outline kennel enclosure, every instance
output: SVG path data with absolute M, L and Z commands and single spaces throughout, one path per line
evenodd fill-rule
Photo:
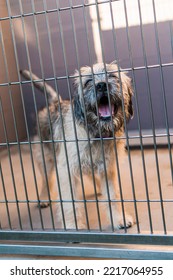
M 0 59 L 1 63 L 0 86 L 0 204 L 0 237 L 1 241 L 0 254 L 14 254 L 108 258 L 155 259 L 172 259 L 173 231 L 173 212 L 172 129 L 173 125 L 172 110 L 173 27 L 172 22 L 172 2 L 168 0 L 137 0 L 127 1 L 123 0 L 53 1 L 39 0 L 22 1 L 18 0 L 14 1 L 7 0 L 1 2 L 0 17 Z M 124 138 L 126 142 L 126 157 L 124 163 L 118 165 L 118 178 L 122 209 L 127 209 L 134 217 L 136 224 L 130 229 L 113 231 L 111 226 L 105 223 L 104 217 L 100 216 L 99 209 L 102 202 L 100 197 L 96 195 L 94 178 L 89 190 L 83 185 L 84 198 L 73 203 L 83 203 L 86 209 L 89 227 L 86 231 L 73 230 L 69 231 L 59 227 L 56 217 L 56 204 L 63 201 L 50 201 L 50 206 L 44 209 L 37 207 L 40 198 L 41 178 L 34 157 L 33 146 L 41 143 L 44 163 L 44 138 L 37 142 L 32 139 L 35 132 L 35 126 L 39 126 L 38 111 L 48 105 L 46 95 L 40 93 L 34 86 L 33 81 L 26 81 L 21 78 L 20 69 L 27 69 L 37 74 L 41 80 L 51 85 L 62 98 L 72 101 L 74 89 L 73 90 L 74 71 L 84 65 L 92 65 L 97 61 L 110 62 L 115 60 L 121 67 L 120 71 L 127 72 L 132 79 L 134 90 L 133 104 L 134 108 L 134 119 L 126 126 Z M 72 140 L 80 143 L 80 138 Z

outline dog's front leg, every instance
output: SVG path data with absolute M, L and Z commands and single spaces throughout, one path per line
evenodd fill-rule
M 133 224 L 133 218 L 129 215 L 125 213 L 124 217 L 123 217 L 121 205 L 119 192 L 117 179 L 116 174 L 113 170 L 108 170 L 107 175 L 106 177 L 105 174 L 101 174 L 101 184 L 102 194 L 103 198 L 108 202 L 103 203 L 104 210 L 107 216 L 107 217 L 113 226 L 114 229 L 118 229 L 131 227 Z
M 58 208 L 58 213 L 59 223 L 61 224 L 61 228 L 63 228 L 67 230 L 71 230 L 86 229 L 85 216 L 83 204 L 84 204 L 81 199 L 79 190 L 80 188 L 80 180 L 71 172 L 70 176 L 68 176 L 68 172 L 64 173 L 65 169 L 65 168 L 61 170 L 59 170 L 60 178 L 60 190 L 59 197 L 61 202 L 59 203 Z

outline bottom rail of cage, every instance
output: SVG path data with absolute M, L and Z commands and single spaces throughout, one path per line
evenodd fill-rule
M 173 249 L 169 247 L 156 246 L 151 248 L 147 246 L 140 246 L 136 245 L 132 247 L 130 245 L 128 246 L 108 244 L 104 244 L 100 245 L 96 244 L 63 244 L 41 245 L 7 244 L 0 244 L 0 254 L 11 255 L 15 255 L 22 256 L 20 255 L 31 256 L 43 256 L 60 257 L 67 258 L 65 257 L 76 258 L 81 258 L 104 259 L 130 259 L 143 260 L 147 259 L 147 260 L 151 259 L 156 260 L 173 260 Z
M 166 234 L 162 234 L 158 232 L 154 234 L 149 233 L 149 232 L 133 234 L 112 232 L 88 231 L 81 230 L 77 231 L 70 230 L 66 231 L 37 231 L 1 230 L 0 233 L 0 241 L 3 242 L 11 241 L 20 242 L 33 242 L 40 243 L 38 242 L 57 243 L 76 243 L 74 242 L 81 243 L 94 243 L 105 244 L 103 243 L 110 244 L 126 244 L 147 245 L 156 245 L 173 246 L 173 232 L 169 232 Z

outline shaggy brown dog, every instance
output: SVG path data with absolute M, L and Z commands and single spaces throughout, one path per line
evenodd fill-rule
M 38 88 L 47 92 L 49 107 L 39 112 L 40 132 L 34 139 L 48 141 L 48 143 L 33 145 L 36 147 L 35 153 L 43 180 L 42 192 L 40 198 L 42 207 L 46 206 L 51 202 L 47 200 L 47 185 L 49 186 L 50 198 L 55 199 L 58 197 L 61 207 L 58 211 L 60 218 L 63 222 L 66 229 L 87 229 L 86 222 L 86 210 L 84 201 L 80 200 L 79 194 L 83 189 L 83 197 L 85 201 L 85 190 L 83 184 L 82 176 L 86 176 L 93 180 L 93 174 L 98 189 L 102 194 L 104 201 L 99 205 L 103 206 L 108 217 L 112 216 L 112 222 L 115 228 L 129 227 L 133 225 L 133 218 L 129 215 L 125 214 L 125 224 L 120 207 L 119 197 L 116 160 L 116 149 L 118 157 L 122 158 L 124 149 L 124 140 L 120 138 L 124 135 L 124 123 L 128 121 L 133 116 L 132 99 L 132 90 L 130 78 L 123 72 L 118 73 L 118 68 L 116 63 L 106 64 L 106 69 L 104 63 L 98 63 L 91 67 L 87 66 L 75 72 L 75 77 L 74 81 L 75 91 L 73 105 L 68 101 L 62 101 L 60 98 L 58 103 L 57 93 L 49 86 L 43 82 L 36 81 L 38 77 L 30 73 L 26 70 L 22 71 L 22 75 L 27 79 L 31 79 Z M 54 182 L 53 175 L 55 168 L 55 162 L 58 178 L 57 183 Z M 44 151 L 45 164 L 43 164 L 43 153 Z M 53 146 L 51 140 L 54 140 L 55 144 Z M 57 192 L 53 193 L 56 188 Z

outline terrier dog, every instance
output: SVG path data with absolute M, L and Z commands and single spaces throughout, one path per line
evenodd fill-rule
M 39 81 L 38 77 L 26 70 L 20 72 L 26 79 L 31 80 L 40 90 L 44 91 L 47 95 L 49 107 L 44 109 L 38 113 L 40 130 L 34 140 L 41 140 L 46 141 L 42 144 L 35 144 L 35 153 L 43 181 L 40 199 L 40 205 L 45 208 L 51 201 L 46 201 L 47 197 L 47 184 L 49 187 L 50 198 L 56 199 L 58 197 L 61 207 L 58 213 L 63 224 L 66 229 L 87 229 L 87 223 L 85 199 L 85 190 L 82 178 L 84 175 L 93 180 L 93 173 L 97 188 L 102 194 L 104 201 L 99 205 L 103 205 L 108 218 L 112 217 L 111 221 L 115 229 L 133 226 L 133 218 L 129 215 L 125 213 L 125 220 L 122 214 L 120 202 L 115 200 L 120 200 L 117 175 L 117 162 L 116 157 L 123 158 L 124 142 L 123 138 L 125 122 L 128 122 L 133 115 L 132 98 L 133 92 L 130 78 L 122 71 L 118 72 L 117 64 L 114 62 L 110 64 L 97 63 L 91 67 L 87 66 L 75 71 L 74 78 L 74 95 L 73 102 L 63 101 L 53 89 L 44 82 Z M 58 179 L 56 184 L 53 179 L 53 175 L 55 168 L 55 164 Z M 79 198 L 80 188 L 83 192 L 83 201 Z M 44 153 L 45 162 L 43 165 L 43 154 Z M 56 188 L 57 192 L 53 193 Z

